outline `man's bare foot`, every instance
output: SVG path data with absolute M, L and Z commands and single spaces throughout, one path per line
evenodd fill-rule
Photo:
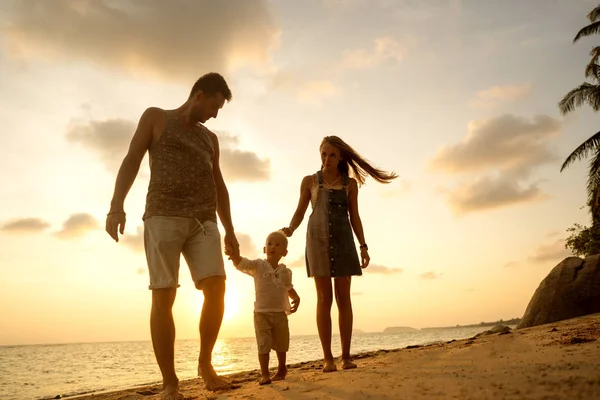
M 337 371 L 337 368 L 333 360 L 326 360 L 324 363 L 323 370 L 322 370 L 324 373 Z
M 274 381 L 284 380 L 286 378 L 287 372 L 287 367 L 283 366 L 285 367 L 279 367 L 276 373 L 271 379 Z
M 178 386 L 178 382 L 171 385 L 167 385 L 163 387 L 163 390 L 161 394 L 161 400 L 183 400 L 184 398 L 183 394 L 180 392 Z
M 207 390 L 211 391 L 215 391 L 232 389 L 233 385 L 226 379 L 217 375 L 212 366 L 204 368 L 203 369 L 199 363 L 198 370 L 198 374 L 203 380 L 205 384 Z
M 268 376 L 262 376 L 260 380 L 259 381 L 259 385 L 262 385 L 271 384 L 271 380 L 270 376 L 266 375 Z
M 346 369 L 352 369 L 357 368 L 357 365 L 354 363 L 349 359 L 342 359 L 342 366 L 341 368 L 345 370 Z

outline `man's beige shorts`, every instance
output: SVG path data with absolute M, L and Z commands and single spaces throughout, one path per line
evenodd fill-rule
M 277 352 L 287 352 L 289 348 L 289 331 L 288 318 L 285 312 L 254 312 L 254 318 L 255 332 L 259 354 L 266 354 L 273 350 Z
M 201 288 L 200 281 L 209 276 L 225 276 L 224 262 L 222 254 L 221 239 L 217 223 L 210 221 L 200 222 L 193 218 L 152 216 L 145 219 L 144 224 L 144 243 L 149 272 L 150 282 L 149 289 L 175 288 L 179 287 L 178 279 L 181 254 L 183 255 L 190 270 L 193 281 L 197 288 Z

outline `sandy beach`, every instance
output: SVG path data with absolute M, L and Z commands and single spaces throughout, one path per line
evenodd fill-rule
M 239 387 L 231 391 L 213 393 L 205 390 L 200 379 L 182 381 L 181 389 L 186 399 L 452 399 L 600 399 L 600 313 L 588 316 L 506 333 L 485 335 L 474 338 L 409 348 L 360 354 L 355 357 L 359 369 L 323 374 L 319 361 L 290 365 L 287 380 L 264 386 L 257 385 L 258 374 L 257 370 L 229 375 Z M 158 386 L 147 386 L 123 391 L 76 397 L 80 400 L 151 400 L 160 398 Z

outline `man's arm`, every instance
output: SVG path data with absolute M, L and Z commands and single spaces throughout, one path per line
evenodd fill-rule
M 106 231 L 114 240 L 118 242 L 118 233 L 123 234 L 126 220 L 124 209 L 124 201 L 139 171 L 142 159 L 152 143 L 153 131 L 155 117 L 160 109 L 154 108 L 148 108 L 142 115 L 138 123 L 136 130 L 130 143 L 128 151 L 122 163 L 117 176 L 114 191 L 106 221 Z
M 230 200 L 228 191 L 224 181 L 220 167 L 220 150 L 217 136 L 211 132 L 211 136 L 213 143 L 214 152 L 213 163 L 213 172 L 217 195 L 217 212 L 221 222 L 225 230 L 225 239 L 224 237 L 225 246 L 231 246 L 231 255 L 235 256 L 239 256 L 239 245 L 235 236 L 234 228 L 232 222 L 230 207 Z

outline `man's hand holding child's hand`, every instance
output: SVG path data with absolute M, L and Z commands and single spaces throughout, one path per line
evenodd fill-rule
M 233 249 L 231 245 L 230 244 L 226 244 L 225 247 L 224 254 L 227 255 L 229 260 L 230 260 L 236 265 L 240 262 L 241 258 L 241 257 L 239 254 L 235 259 L 231 258 L 233 257 Z

